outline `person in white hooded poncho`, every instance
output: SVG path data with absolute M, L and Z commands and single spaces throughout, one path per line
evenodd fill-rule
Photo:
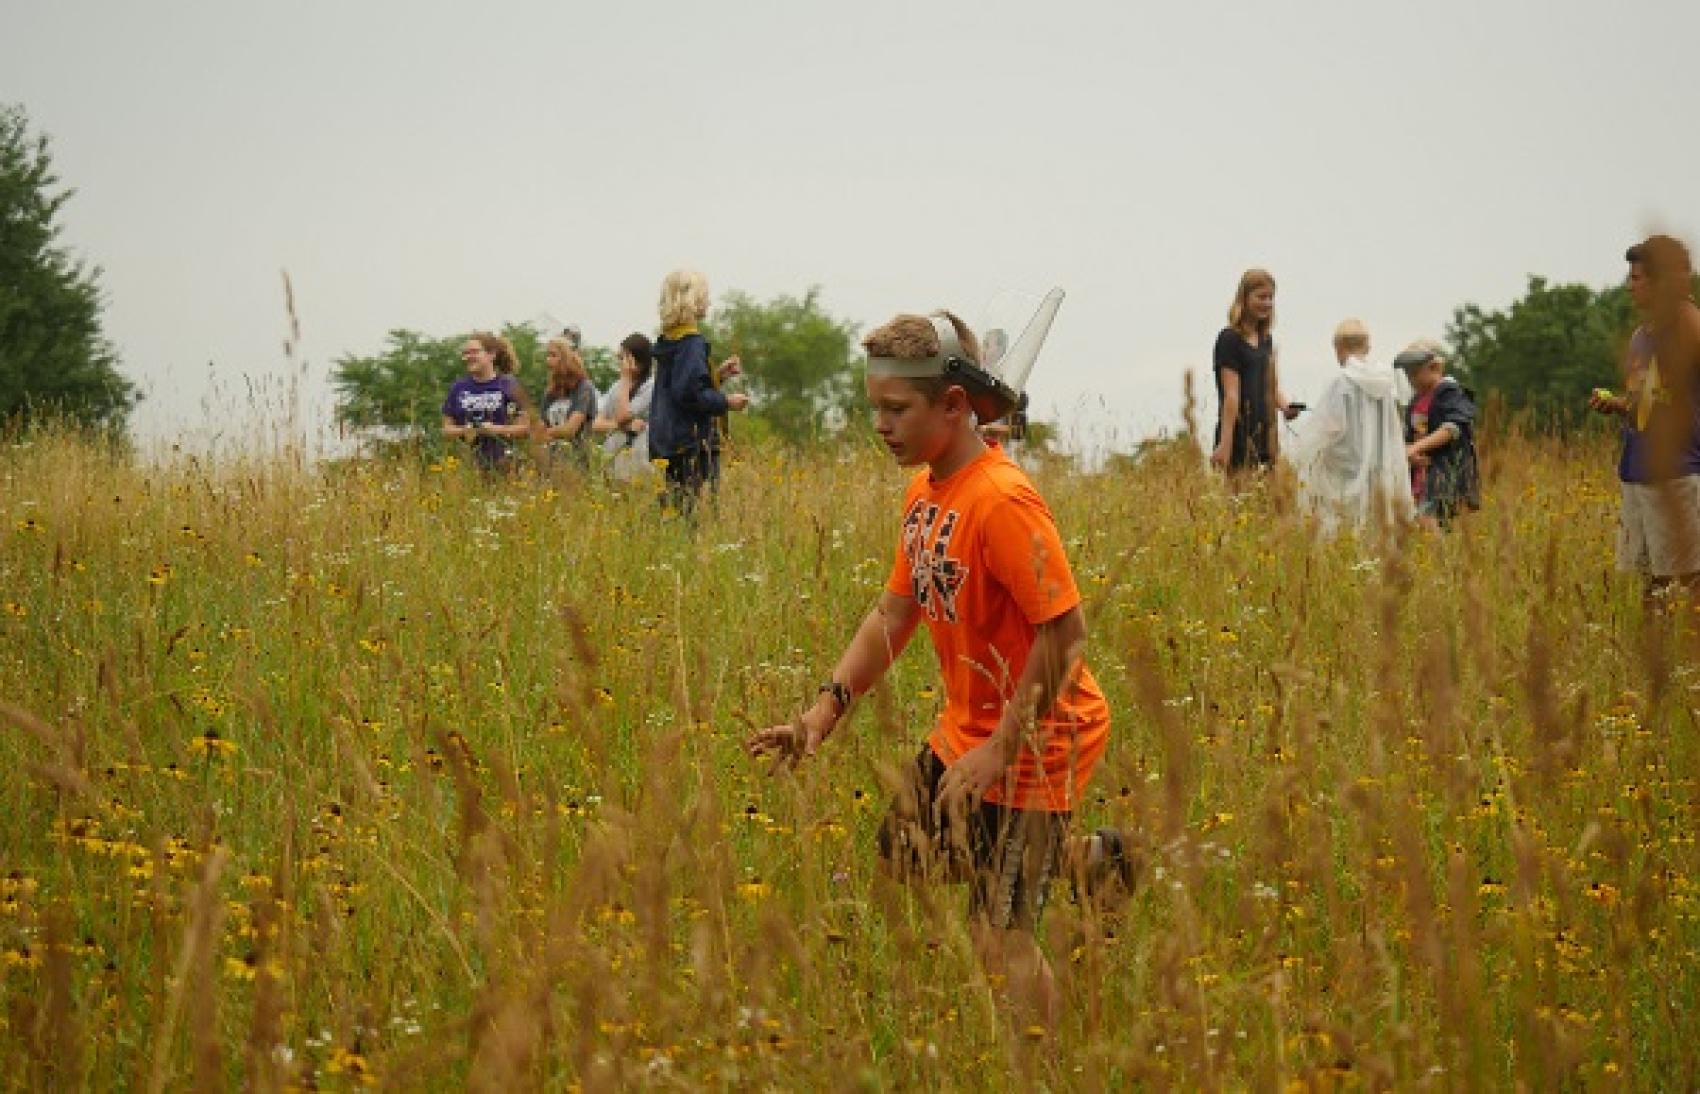
M 1324 534 L 1333 534 L 1343 524 L 1363 532 L 1410 521 L 1414 509 L 1405 447 L 1398 369 L 1368 364 L 1369 334 L 1361 322 L 1346 319 L 1335 331 L 1334 348 L 1342 370 L 1314 406 L 1289 453 L 1299 477 L 1301 503 L 1317 518 Z

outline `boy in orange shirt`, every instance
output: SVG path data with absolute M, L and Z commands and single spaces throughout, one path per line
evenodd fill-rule
M 985 444 L 974 425 L 1010 411 L 1016 395 L 981 367 L 973 333 L 950 313 L 929 316 L 900 316 L 868 335 L 867 388 L 878 434 L 901 465 L 922 468 L 907 490 L 895 564 L 878 602 L 865 618 L 815 701 L 795 722 L 758 731 L 747 742 L 750 753 L 795 760 L 814 754 L 860 694 L 873 687 L 924 621 L 930 633 L 943 675 L 947 703 L 880 829 L 881 867 L 898 878 L 969 879 L 976 944 L 983 962 L 1054 1027 L 1058 997 L 1034 931 L 1063 851 L 1067 822 L 1108 742 L 1108 706 L 1080 655 L 1087 634 L 1079 594 L 1051 513 L 1027 477 L 997 446 Z

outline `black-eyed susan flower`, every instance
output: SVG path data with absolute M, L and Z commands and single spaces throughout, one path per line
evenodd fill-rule
M 7 948 L 4 952 L 2 960 L 5 966 L 12 968 L 35 969 L 40 967 L 42 962 L 40 950 L 23 943 Z
M 222 737 L 216 729 L 209 728 L 201 734 L 190 739 L 188 745 L 190 752 L 202 755 L 210 759 L 230 757 L 238 750 L 236 744 Z
M 369 1063 L 359 1051 L 338 1047 L 333 1052 L 326 1066 L 326 1072 L 331 1075 L 344 1077 L 348 1080 L 362 1087 L 374 1087 L 378 1085 L 378 1080 Z

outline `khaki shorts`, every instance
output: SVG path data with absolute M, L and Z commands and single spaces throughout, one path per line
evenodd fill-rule
M 1686 476 L 1661 484 L 1621 483 L 1622 506 L 1617 558 L 1619 570 L 1636 572 L 1658 578 L 1682 577 L 1700 572 L 1700 476 Z

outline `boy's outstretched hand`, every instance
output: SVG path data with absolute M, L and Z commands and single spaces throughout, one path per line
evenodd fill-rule
M 775 762 L 770 774 L 781 766 L 795 767 L 798 762 L 815 754 L 834 726 L 835 720 L 824 712 L 820 704 L 816 704 L 791 723 L 773 726 L 753 732 L 746 740 L 745 747 L 748 754 L 753 757 L 772 756 Z
M 977 744 L 944 770 L 934 801 L 934 821 L 936 826 L 947 817 L 960 818 L 1004 775 L 1010 764 L 1009 750 L 1003 742 L 995 737 Z

